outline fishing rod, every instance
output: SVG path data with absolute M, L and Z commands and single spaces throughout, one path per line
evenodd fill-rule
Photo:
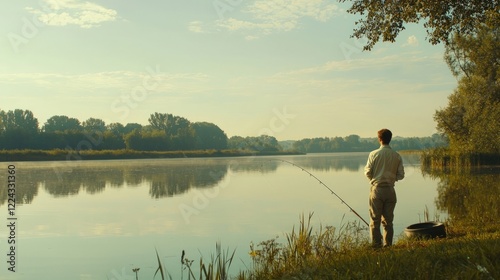
M 316 180 L 322 185 L 326 188 L 341 201 L 341 203 L 346 205 L 350 210 L 352 212 L 359 218 L 369 227 L 369 223 L 364 219 L 348 204 L 337 194 L 329 187 L 326 184 L 313 174 L 304 168 L 292 162 L 286 160 L 280 159 L 276 159 L 276 160 L 284 162 L 296 167 L 300 169 L 308 174 Z

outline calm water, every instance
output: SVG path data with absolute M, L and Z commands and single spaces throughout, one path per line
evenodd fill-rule
M 324 187 L 300 169 L 278 159 L 284 159 L 302 166 L 324 182 L 368 221 L 368 181 L 362 173 L 368 153 L 340 153 L 300 156 L 227 158 L 207 159 L 175 159 L 63 162 L 16 162 L 17 200 L 17 254 L 16 273 L 8 273 L 5 260 L 0 265 L 0 279 L 136 279 L 132 268 L 140 268 L 139 279 L 151 279 L 157 267 L 156 248 L 168 272 L 176 279 L 180 279 L 181 268 L 180 261 L 181 251 L 185 250 L 187 258 L 194 260 L 196 268 L 201 257 L 208 262 L 215 252 L 216 242 L 222 242 L 222 249 L 236 250 L 233 269 L 238 270 L 252 267 L 248 255 L 249 245 L 277 237 L 279 242 L 287 242 L 283 234 L 291 232 L 292 227 L 299 224 L 299 215 L 314 212 L 312 221 L 315 228 L 320 225 L 337 227 L 349 221 L 359 221 L 354 214 Z M 395 214 L 395 235 L 402 235 L 405 227 L 422 220 L 426 207 L 432 215 L 446 215 L 436 210 L 437 180 L 421 174 L 418 158 L 405 156 L 406 178 L 397 184 L 398 203 Z M 0 220 L 7 225 L 7 195 L 5 190 L 8 164 L 2 162 L 0 202 Z M 8 248 L 6 226 L 1 232 L 0 251 L 4 257 Z

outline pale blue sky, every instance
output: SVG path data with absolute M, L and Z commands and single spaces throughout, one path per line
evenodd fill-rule
M 268 133 L 280 140 L 355 135 L 374 137 L 378 129 L 387 127 L 400 136 L 429 136 L 436 132 L 433 117 L 435 110 L 444 107 L 456 83 L 443 59 L 443 46 L 427 43 L 422 25 L 408 26 L 395 43 L 378 44 L 371 52 L 361 52 L 362 42 L 350 38 L 356 17 L 346 13 L 347 5 L 333 1 L 311 0 L 263 0 L 253 1 L 231 0 L 176 1 L 170 0 L 135 1 L 97 0 L 83 1 L 71 0 L 38 0 L 34 1 L 4 1 L 0 14 L 0 110 L 27 109 L 33 111 L 41 125 L 53 115 L 66 115 L 83 121 L 90 117 L 101 118 L 107 123 L 115 122 L 147 124 L 148 116 L 154 112 L 169 113 L 184 117 L 193 122 L 204 121 L 215 123 L 230 136 L 255 136 Z

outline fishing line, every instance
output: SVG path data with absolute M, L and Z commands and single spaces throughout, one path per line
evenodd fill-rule
M 341 203 L 346 205 L 350 210 L 352 212 L 359 218 L 368 226 L 369 226 L 368 222 L 364 219 L 348 204 L 337 194 L 329 187 L 322 181 L 317 177 L 306 169 L 292 162 L 285 160 L 279 159 L 275 159 L 289 164 L 300 169 L 308 174 L 316 180 L 322 185 L 326 188 L 341 201 Z

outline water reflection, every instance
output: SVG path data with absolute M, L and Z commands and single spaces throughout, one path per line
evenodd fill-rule
M 171 197 L 185 192 L 192 188 L 209 188 L 215 186 L 230 173 L 269 173 L 276 172 L 281 165 L 289 165 L 278 158 L 262 157 L 244 157 L 242 158 L 214 159 L 189 159 L 145 160 L 101 161 L 69 162 L 19 163 L 17 169 L 17 187 L 16 192 L 18 204 L 30 204 L 36 196 L 40 187 L 44 188 L 46 192 L 55 197 L 62 197 L 76 195 L 82 191 L 91 194 L 99 194 L 107 188 L 135 187 L 145 185 L 149 186 L 149 193 L 152 198 L 157 199 L 164 197 Z M 286 160 L 293 162 L 311 171 L 338 171 L 345 170 L 357 172 L 364 166 L 366 159 L 366 154 L 350 154 L 346 153 L 329 156 L 303 156 L 287 157 Z M 0 193 L 0 205 L 6 204 L 7 199 L 6 188 L 1 188 Z M 0 174 L 0 181 L 6 182 L 5 174 Z
M 438 185 L 438 196 L 436 200 L 436 206 L 440 209 L 448 212 L 449 221 L 457 223 L 466 223 L 470 225 L 484 226 L 489 223 L 497 223 L 500 218 L 500 167 L 490 167 L 477 169 L 470 172 L 438 173 L 432 173 L 426 172 L 425 174 L 441 179 Z
M 369 153 L 338 153 L 331 156 L 326 157 L 321 154 L 314 155 L 306 157 L 296 158 L 293 162 L 307 169 L 314 171 L 340 171 L 345 170 L 353 172 L 357 172 L 361 170 L 365 166 L 368 154 Z

